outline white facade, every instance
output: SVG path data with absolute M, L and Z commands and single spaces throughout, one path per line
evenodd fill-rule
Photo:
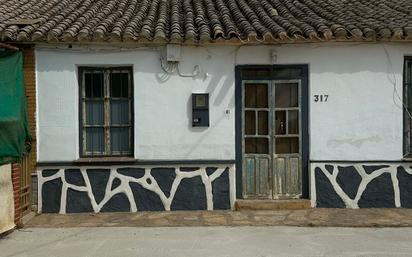
M 38 48 L 36 52 L 38 161 L 72 161 L 79 158 L 79 100 L 77 66 L 117 66 L 122 65 L 133 66 L 135 119 L 135 158 L 142 160 L 198 160 L 202 159 L 235 160 L 235 66 L 242 64 L 309 64 L 309 110 L 310 160 L 323 161 L 389 161 L 402 159 L 403 124 L 402 91 L 403 59 L 405 55 L 412 55 L 412 47 L 405 44 L 355 44 L 335 45 L 296 44 L 283 46 L 205 47 L 182 47 L 181 73 L 191 73 L 195 65 L 199 65 L 202 75 L 195 78 L 182 77 L 176 74 L 167 75 L 162 71 L 160 63 L 160 49 L 109 50 L 63 49 Z M 210 93 L 210 128 L 191 128 L 191 102 L 190 97 L 192 93 Z M 315 103 L 312 98 L 316 94 L 328 94 L 328 101 Z

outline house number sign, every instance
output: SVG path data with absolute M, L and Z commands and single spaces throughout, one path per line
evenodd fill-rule
M 314 94 L 314 102 L 327 102 L 328 100 L 328 95 L 326 94 Z

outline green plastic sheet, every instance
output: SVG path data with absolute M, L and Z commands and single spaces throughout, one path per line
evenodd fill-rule
M 20 161 L 26 153 L 30 150 L 31 140 L 27 119 L 27 106 L 23 78 L 23 55 L 22 51 L 11 52 L 0 49 L 0 165 L 8 163 L 12 163 Z

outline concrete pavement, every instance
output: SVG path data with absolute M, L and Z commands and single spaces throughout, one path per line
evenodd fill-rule
M 51 256 L 66 257 L 106 257 L 119 256 L 166 257 L 173 256 L 182 257 L 186 256 L 195 257 L 227 257 L 231 256 L 242 257 L 297 256 L 399 256 L 412 256 L 412 228 L 374 228 L 290 227 L 183 227 L 153 228 L 102 227 L 98 228 L 84 227 L 82 228 L 28 228 L 16 231 L 0 240 L 0 256 L 5 257 L 47 257 Z

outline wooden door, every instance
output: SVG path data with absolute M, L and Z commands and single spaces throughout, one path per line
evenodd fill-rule
M 299 80 L 278 81 L 262 80 L 244 80 L 242 84 L 242 127 L 243 193 L 243 198 L 257 198 L 272 199 L 295 198 L 301 196 L 302 180 L 302 161 L 301 130 L 300 126 L 301 120 L 301 92 Z
M 271 185 L 270 181 L 272 161 L 271 154 L 272 150 L 270 125 L 271 91 L 271 81 L 243 81 L 243 110 L 242 114 L 243 124 L 243 187 L 243 194 L 244 198 L 271 198 Z
M 302 153 L 301 108 L 301 84 L 299 80 L 288 80 L 286 81 L 273 81 L 272 85 L 274 102 L 274 117 L 272 134 L 273 136 L 273 164 L 272 178 L 273 199 L 294 198 L 299 198 L 302 193 Z

